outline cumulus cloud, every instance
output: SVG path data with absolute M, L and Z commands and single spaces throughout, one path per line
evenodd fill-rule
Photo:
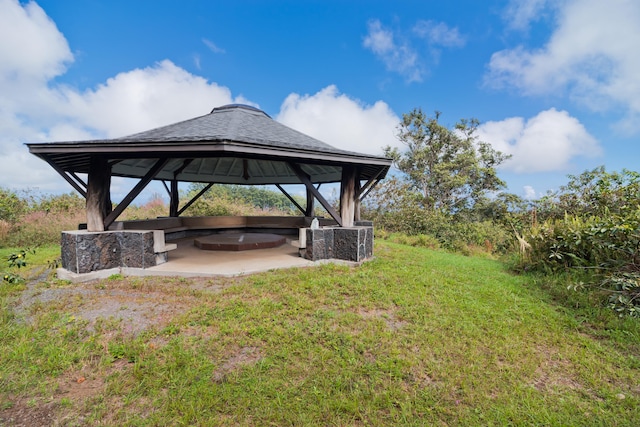
M 478 130 L 478 135 L 481 140 L 489 143 L 496 149 L 512 156 L 501 168 L 505 170 L 520 173 L 563 171 L 567 169 L 575 157 L 595 157 L 601 155 L 602 151 L 596 139 L 588 133 L 584 127 L 576 118 L 572 117 L 565 111 L 558 111 L 554 108 L 541 112 L 534 117 L 527 120 L 521 117 L 514 117 L 499 121 L 493 121 L 482 124 Z
M 59 75 L 65 71 L 67 64 L 74 59 L 65 38 L 57 29 L 56 25 L 36 3 L 30 2 L 22 7 L 16 0 L 0 0 L 0 39 L 4 42 L 0 43 L 0 77 L 4 82 L 21 80 L 38 81 L 42 82 Z
M 398 146 L 399 142 L 395 136 L 395 129 L 400 120 L 385 102 L 379 101 L 372 105 L 366 105 L 339 92 L 336 86 L 331 85 L 312 95 L 291 94 L 285 100 L 277 117 L 277 121 L 338 148 L 358 152 L 376 155 L 382 155 L 382 147 L 387 145 Z
M 486 80 L 487 85 L 498 87 L 513 87 L 527 95 L 567 94 L 574 102 L 596 111 L 609 111 L 622 107 L 625 112 L 616 127 L 627 133 L 640 133 L 640 81 L 636 75 L 640 65 L 640 57 L 637 52 L 640 41 L 640 2 L 623 0 L 602 1 L 598 0 L 568 0 L 560 3 L 553 2 L 554 7 L 547 10 L 555 15 L 555 28 L 545 45 L 532 50 L 521 46 L 496 52 L 492 55 Z M 522 25 L 530 21 L 534 12 L 538 12 L 547 2 L 539 0 L 526 7 L 526 2 L 515 2 L 521 9 L 515 8 L 514 16 L 521 16 Z
M 204 77 L 196 76 L 177 66 L 167 59 L 149 67 L 120 73 L 95 89 L 79 92 L 71 88 L 65 88 L 61 90 L 66 102 L 65 108 L 67 115 L 76 119 L 79 123 L 92 128 L 108 137 L 115 137 L 142 131 L 209 113 L 213 107 L 235 102 L 240 103 L 251 103 L 242 97 L 233 97 L 229 89 L 207 81 Z

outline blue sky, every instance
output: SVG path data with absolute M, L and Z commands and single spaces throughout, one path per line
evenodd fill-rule
M 477 118 L 483 123 L 478 136 L 514 157 L 498 171 L 512 193 L 534 198 L 567 182 L 567 176 L 604 164 L 608 170 L 638 169 L 640 121 L 640 2 L 631 0 L 373 1 L 204 1 L 41 0 L 36 2 L 0 1 L 0 186 L 16 189 L 35 189 L 46 192 L 68 192 L 72 188 L 47 165 L 27 152 L 24 142 L 72 140 L 122 136 L 208 113 L 214 107 L 237 101 L 257 106 L 277 120 L 335 146 L 380 155 L 384 145 L 400 145 L 394 135 L 401 115 L 418 106 L 426 112 L 441 111 L 441 123 L 452 126 L 461 118 Z M 112 185 L 116 198 L 133 184 L 117 178 Z

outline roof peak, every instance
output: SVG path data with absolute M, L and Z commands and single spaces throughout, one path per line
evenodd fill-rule
M 249 111 L 261 113 L 270 118 L 271 118 L 268 114 L 256 107 L 250 105 L 237 103 L 233 103 L 235 104 L 229 104 L 218 107 L 212 108 L 214 109 L 210 112 L 212 113 L 220 111 L 238 109 L 248 110 Z

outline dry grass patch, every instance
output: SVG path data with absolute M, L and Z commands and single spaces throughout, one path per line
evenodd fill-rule
M 212 380 L 215 382 L 222 382 L 230 374 L 244 366 L 253 365 L 263 358 L 263 355 L 259 347 L 245 346 L 236 351 L 219 366 L 212 375 Z
M 394 331 L 398 330 L 407 325 L 407 321 L 400 320 L 396 317 L 395 310 L 383 309 L 371 309 L 361 308 L 356 311 L 358 315 L 359 315 L 365 319 L 379 319 L 383 321 L 388 329 Z

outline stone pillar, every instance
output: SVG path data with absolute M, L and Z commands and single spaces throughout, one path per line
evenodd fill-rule
M 336 259 L 357 262 L 361 262 L 373 257 L 373 244 L 374 240 L 373 227 L 372 222 L 362 221 L 349 228 L 339 227 L 325 227 L 316 229 L 306 228 L 306 247 L 301 251 L 302 256 L 307 259 L 315 261 L 327 259 Z
M 148 268 L 167 261 L 166 249 L 174 249 L 165 247 L 163 232 L 155 230 L 131 230 L 96 232 L 91 232 L 84 230 L 62 231 L 61 254 L 62 267 L 72 273 L 81 274 L 121 267 Z

